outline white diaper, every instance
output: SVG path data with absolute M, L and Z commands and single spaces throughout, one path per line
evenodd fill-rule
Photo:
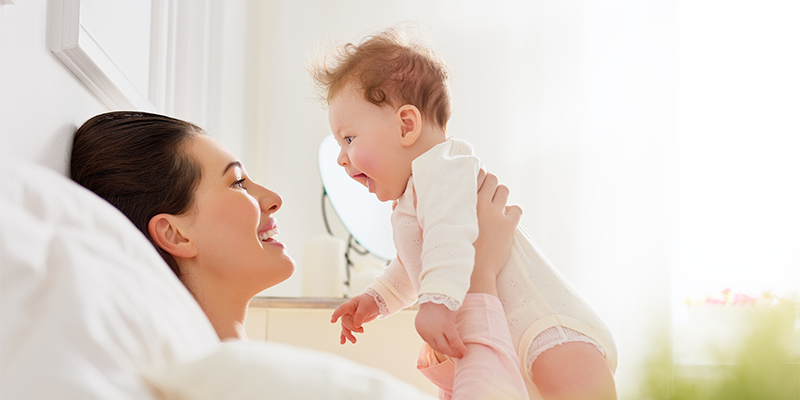
M 545 351 L 562 344 L 569 342 L 583 342 L 591 344 L 595 346 L 605 358 L 605 352 L 601 346 L 594 340 L 579 332 L 562 326 L 554 326 L 543 331 L 533 340 L 528 350 L 528 355 L 527 360 L 529 360 L 528 372 L 532 374 L 531 368 L 536 358 Z

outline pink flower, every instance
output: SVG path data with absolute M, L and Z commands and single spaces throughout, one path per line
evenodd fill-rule
M 745 294 L 735 294 L 733 302 L 734 305 L 740 305 L 742 306 L 753 305 L 756 303 L 756 299 Z

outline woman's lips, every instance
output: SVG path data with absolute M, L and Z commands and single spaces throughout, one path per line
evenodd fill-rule
M 269 218 L 265 224 L 258 232 L 258 237 L 261 242 L 276 246 L 285 247 L 285 245 L 279 241 L 273 238 L 280 233 L 277 227 L 277 221 L 273 218 Z
M 260 233 L 259 238 L 262 243 L 283 248 L 285 248 L 285 245 L 273 237 L 279 233 L 277 228 L 269 231 Z

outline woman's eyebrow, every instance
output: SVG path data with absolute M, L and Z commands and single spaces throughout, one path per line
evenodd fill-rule
M 243 169 L 242 163 L 239 161 L 233 161 L 226 166 L 222 173 L 222 177 L 223 176 L 232 168 L 237 167 L 241 169 Z

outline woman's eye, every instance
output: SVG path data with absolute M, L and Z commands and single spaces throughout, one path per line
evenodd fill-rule
M 243 178 L 238 180 L 233 183 L 232 187 L 240 188 L 241 189 L 245 189 L 243 185 L 243 182 L 246 180 Z
M 352 136 L 348 136 L 343 139 L 349 144 L 351 143 L 354 138 Z

